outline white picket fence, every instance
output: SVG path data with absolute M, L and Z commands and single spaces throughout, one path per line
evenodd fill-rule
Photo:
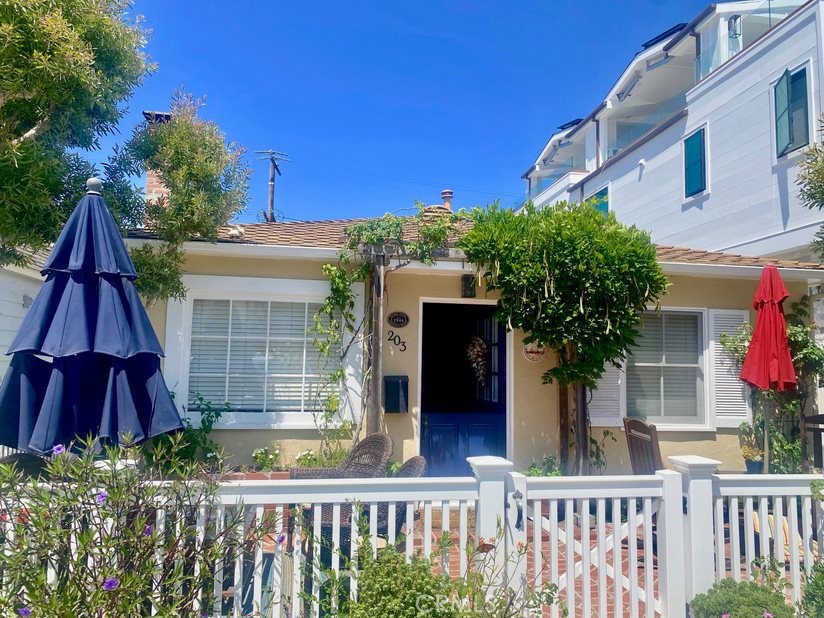
M 243 509 L 244 527 L 264 520 L 265 513 L 276 514 L 265 537 L 247 542 L 214 565 L 214 585 L 203 593 L 214 597 L 214 616 L 289 618 L 320 615 L 324 573 L 329 569 L 349 579 L 346 595 L 358 596 L 357 552 L 364 549 L 358 530 L 368 535 L 373 553 L 382 545 L 394 546 L 407 557 L 438 553 L 441 535 L 448 534 L 453 546 L 436 558 L 437 568 L 456 577 L 474 567 L 463 548 L 484 542 L 486 555 L 502 568 L 495 575 L 498 583 L 522 595 L 524 588 L 548 582 L 556 585 L 570 617 L 684 617 L 688 600 L 722 578 L 751 578 L 750 566 L 755 559 L 773 556 L 791 584 L 788 601 L 800 599 L 803 577 L 821 557 L 818 549 L 824 538 L 824 508 L 812 497 L 811 482 L 820 476 L 719 475 L 717 461 L 692 456 L 670 458 L 674 468 L 648 476 L 564 477 L 530 478 L 513 471 L 513 463 L 497 457 L 469 458 L 474 477 L 459 478 L 232 481 L 221 484 L 217 521 Z M 201 543 L 208 527 L 201 516 L 197 522 L 197 537 Z M 176 520 L 159 511 L 157 529 Z M 560 616 L 557 604 L 541 615 Z M 299 520 L 306 515 L 312 524 L 304 531 Z M 202 597 L 198 607 L 208 607 L 207 599 Z M 334 609 L 338 596 L 329 596 Z
M 811 482 L 820 477 L 812 475 L 717 475 L 718 462 L 699 457 L 671 457 L 674 469 L 647 476 L 562 477 L 530 478 L 512 471 L 512 464 L 502 458 L 469 458 L 475 478 L 266 481 L 244 481 L 225 484 L 222 493 L 225 505 L 244 504 L 246 509 L 277 508 L 283 516 L 285 504 L 298 504 L 315 516 L 311 537 L 330 537 L 335 549 L 323 559 L 318 544 L 301 543 L 297 536 L 267 552 L 263 542 L 254 552 L 254 560 L 235 563 L 233 583 L 223 577 L 214 594 L 225 597 L 232 590 L 231 616 L 246 616 L 251 604 L 265 616 L 318 615 L 319 563 L 339 572 L 358 551 L 357 531 L 350 542 L 346 533 L 358 530 L 358 510 L 351 510 L 351 521 L 341 521 L 347 505 L 357 500 L 368 518 L 372 549 L 400 540 L 399 548 L 408 558 L 417 553 L 431 556 L 444 532 L 453 540 L 453 550 L 439 558 L 440 568 L 457 576 L 468 569 L 465 545 L 504 534 L 491 550 L 506 570 L 501 583 L 514 588 L 554 583 L 570 616 L 686 617 L 688 600 L 722 578 L 751 579 L 751 564 L 760 557 L 774 557 L 790 584 L 788 602 L 800 600 L 802 575 L 821 559 L 818 548 L 824 537 L 824 506 L 812 499 Z M 378 510 L 388 502 L 389 521 L 399 513 L 402 527 L 378 531 Z M 331 511 L 332 531 L 320 529 L 324 508 Z M 511 560 L 521 543 L 528 548 L 523 560 Z M 545 615 L 560 616 L 558 605 L 548 608 Z M 357 578 L 353 578 L 349 594 L 357 596 Z M 302 591 L 315 599 L 314 603 L 302 600 Z

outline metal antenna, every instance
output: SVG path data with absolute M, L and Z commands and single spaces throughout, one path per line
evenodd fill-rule
M 278 162 L 291 162 L 288 154 L 270 149 L 268 150 L 255 151 L 255 154 L 261 155 L 257 160 L 268 160 L 270 164 L 268 190 L 268 210 L 262 213 L 265 222 L 275 223 L 274 199 L 275 187 L 275 175 L 282 175 Z

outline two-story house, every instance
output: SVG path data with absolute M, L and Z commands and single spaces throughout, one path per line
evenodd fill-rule
M 596 107 L 588 115 L 561 125 L 523 176 L 527 184 L 528 197 L 539 207 L 562 200 L 575 201 L 595 196 L 622 221 L 649 230 L 655 243 L 753 255 L 808 256 L 810 240 L 824 219 L 824 213 L 806 208 L 799 201 L 797 180 L 799 159 L 817 136 L 818 118 L 822 109 L 821 88 L 824 53 L 824 0 L 748 0 L 712 4 L 688 23 L 677 25 L 646 42 Z

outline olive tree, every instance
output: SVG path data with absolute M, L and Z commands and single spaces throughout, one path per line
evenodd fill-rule
M 586 409 L 586 389 L 595 387 L 607 364 L 620 366 L 637 337 L 637 326 L 646 307 L 657 303 L 669 284 L 656 258 L 656 250 L 647 232 L 620 224 L 612 213 L 604 215 L 589 202 L 580 204 L 562 203 L 540 210 L 529 204 L 520 214 L 496 205 L 472 211 L 474 224 L 459 243 L 469 261 L 475 264 L 488 290 L 499 292 L 497 316 L 509 329 L 520 329 L 525 332 L 524 342 L 538 344 L 556 352 L 556 364 L 543 374 L 543 383 L 557 382 L 561 390 L 560 407 L 562 455 L 569 440 L 568 408 L 566 394 L 570 386 L 575 386 L 575 472 L 586 472 L 590 440 L 589 421 Z

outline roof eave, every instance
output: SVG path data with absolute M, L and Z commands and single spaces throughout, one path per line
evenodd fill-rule
M 758 280 L 762 273 L 764 266 L 753 266 L 722 264 L 677 262 L 659 261 L 666 274 L 718 278 L 741 279 Z M 788 281 L 812 283 L 824 282 L 824 270 L 805 268 L 787 267 L 776 265 L 783 278 Z
M 235 257 L 285 259 L 327 260 L 333 260 L 337 259 L 340 249 L 335 247 L 314 247 L 233 242 L 218 242 L 190 241 L 183 244 L 184 253 L 192 255 L 203 255 L 227 257 Z M 133 247 L 147 244 L 161 246 L 160 240 L 148 239 L 126 238 L 127 247 Z

